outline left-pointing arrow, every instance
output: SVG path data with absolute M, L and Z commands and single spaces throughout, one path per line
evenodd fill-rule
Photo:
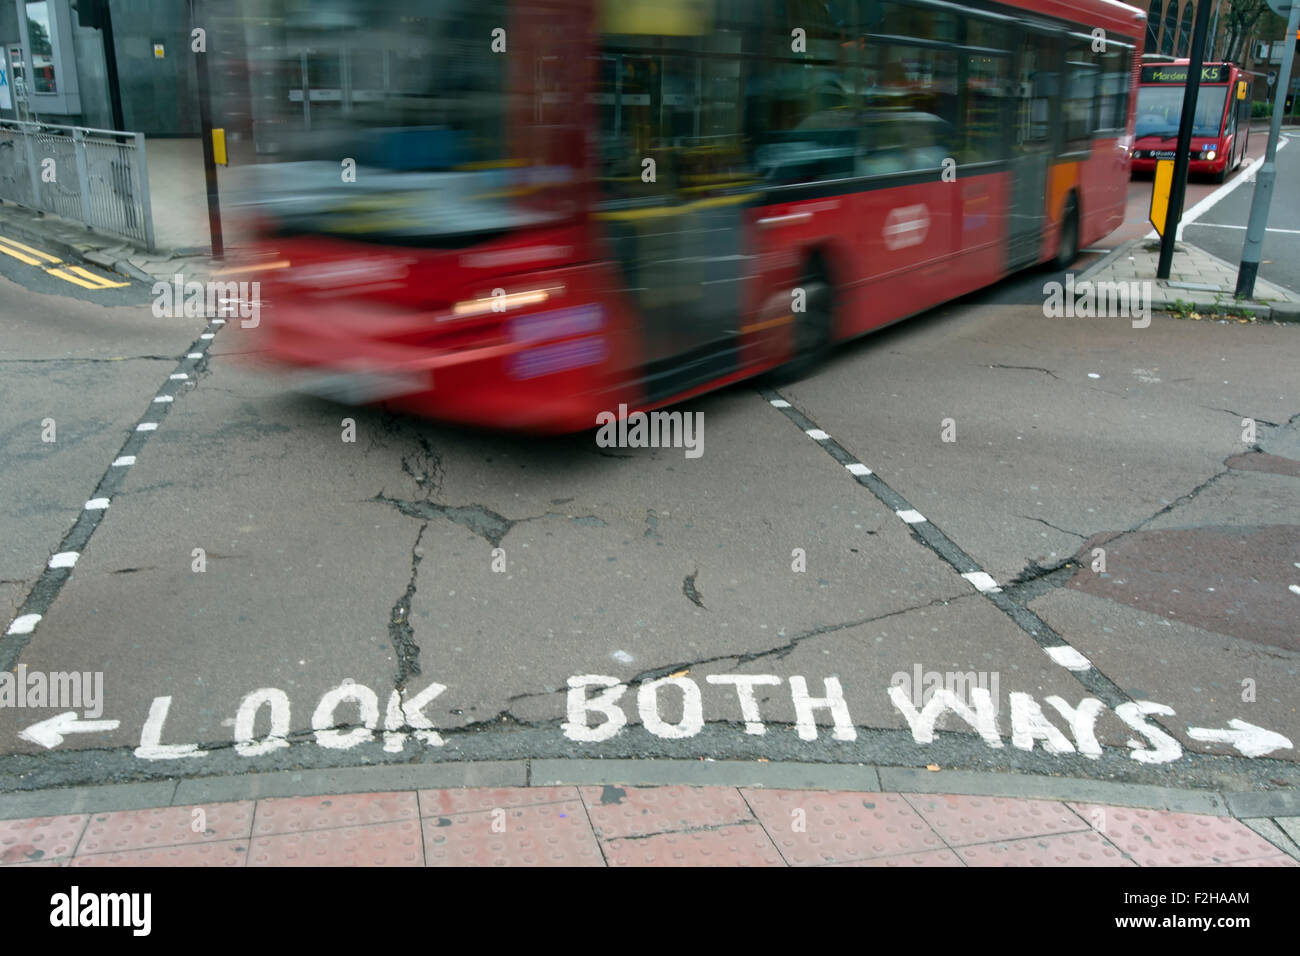
M 75 733 L 86 733 L 116 730 L 121 722 L 117 720 L 79 720 L 76 711 L 68 711 L 34 724 L 19 732 L 20 738 L 39 744 L 47 749 L 51 749 L 62 743 L 65 735 Z

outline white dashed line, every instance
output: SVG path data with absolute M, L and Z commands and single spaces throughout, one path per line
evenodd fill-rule
M 204 333 L 200 335 L 200 339 L 205 340 L 211 340 L 215 337 L 213 333 Z
M 174 397 L 167 395 L 162 395 L 154 398 L 153 401 L 155 403 L 170 403 L 174 401 Z
M 6 633 L 8 635 L 19 635 L 32 633 L 36 625 L 41 619 L 43 615 L 37 614 L 27 614 L 16 618 L 11 624 Z
M 1061 645 L 1044 649 L 1047 654 L 1059 665 L 1073 671 L 1085 671 L 1091 668 L 1091 662 L 1081 653 L 1070 645 Z
M 188 380 L 189 377 L 187 373 L 174 373 L 169 376 L 169 380 Z
M 830 438 L 829 434 L 822 430 L 818 429 L 808 429 L 805 433 L 811 438 L 816 441 L 822 441 Z
M 1289 586 L 1289 590 L 1295 594 L 1300 595 L 1300 585 L 1293 584 Z
M 787 408 L 792 407 L 788 401 L 781 399 L 773 399 L 769 401 L 773 407 L 780 408 Z
M 95 498 L 86 502 L 84 506 L 85 510 L 102 510 L 108 508 L 111 500 L 107 498 Z
M 976 589 L 982 593 L 996 593 L 1001 592 L 1001 588 L 997 584 L 995 579 L 990 575 L 983 571 L 974 571 L 961 574 L 961 577 L 969 581 Z
M 919 511 L 912 509 L 904 509 L 896 511 L 897 516 L 906 523 L 911 524 L 916 524 L 928 521 Z
M 855 462 L 845 465 L 846 469 L 852 474 L 856 476 L 864 476 L 873 474 L 871 469 L 860 463 Z
M 210 321 L 212 325 L 223 325 L 227 322 L 225 319 L 215 318 Z
M 203 358 L 205 354 L 198 352 L 194 352 L 186 354 L 186 358 L 192 360 L 199 360 Z
M 142 432 L 149 431 L 155 431 L 158 427 L 158 423 L 154 422 L 147 422 L 137 425 L 136 431 Z
M 112 467 L 127 467 L 136 463 L 136 456 L 120 456 L 112 462 Z
M 63 568 L 70 568 L 75 565 L 79 556 L 79 552 L 63 552 L 55 554 L 51 557 L 48 563 L 48 567 L 52 569 Z

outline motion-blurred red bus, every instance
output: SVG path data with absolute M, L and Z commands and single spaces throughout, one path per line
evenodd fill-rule
M 836 343 L 874 330 L 1042 262 L 1067 263 L 1122 222 L 1129 171 L 1133 99 L 1146 15 L 1115 0 L 1029 0 L 971 5 L 917 0 L 475 0 L 441 2 L 357 3 L 348 42 L 371 45 L 383 66 L 384 95 L 355 96 L 350 112 L 304 134 L 298 161 L 266 165 L 260 216 L 266 241 L 290 266 L 263 276 L 272 354 L 308 374 L 305 389 L 349 402 L 381 402 L 443 420 L 492 427 L 560 432 L 593 428 L 601 410 L 658 408 L 774 368 L 801 375 Z
M 1247 152 L 1250 128 L 1251 84 L 1250 76 L 1231 63 L 1206 63 L 1203 67 L 1197 98 L 1191 142 L 1189 173 L 1210 175 L 1220 182 L 1240 166 Z M 1159 159 L 1175 159 L 1189 60 L 1181 59 L 1170 63 L 1141 66 L 1136 116 L 1132 171 L 1150 173 Z

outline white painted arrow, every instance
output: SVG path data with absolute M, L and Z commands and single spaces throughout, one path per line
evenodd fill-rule
M 21 738 L 51 749 L 62 743 L 65 735 L 75 733 L 86 733 L 115 730 L 121 725 L 119 720 L 79 720 L 76 711 L 68 711 L 34 724 L 19 732 Z
M 1247 757 L 1260 757 L 1278 749 L 1290 749 L 1293 745 L 1289 739 L 1277 733 L 1235 718 L 1228 721 L 1229 729 L 1188 728 L 1188 736 L 1195 740 L 1228 744 Z

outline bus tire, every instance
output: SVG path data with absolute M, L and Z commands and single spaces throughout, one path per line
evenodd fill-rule
M 1067 200 L 1062 221 L 1058 250 L 1052 264 L 1056 269 L 1066 269 L 1077 259 L 1079 248 L 1079 225 L 1078 204 L 1075 196 L 1072 192 Z
M 806 266 L 799 285 L 804 291 L 805 311 L 794 313 L 794 353 L 791 359 L 773 371 L 773 379 L 777 382 L 793 382 L 810 374 L 829 354 L 832 338 L 834 304 L 833 285 L 824 266 L 815 256 Z

